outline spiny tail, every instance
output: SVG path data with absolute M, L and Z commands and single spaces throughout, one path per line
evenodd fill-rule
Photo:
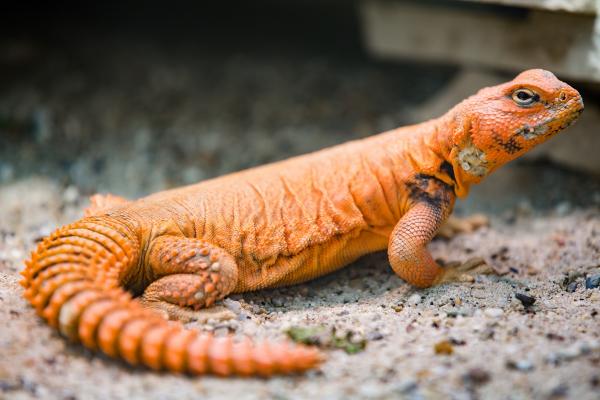
M 119 357 L 134 365 L 144 365 L 154 369 L 195 374 L 213 373 L 220 375 L 260 375 L 267 376 L 277 373 L 292 373 L 310 369 L 320 362 L 321 356 L 315 349 L 284 343 L 254 343 L 248 339 L 236 341 L 231 337 L 215 337 L 211 334 L 188 330 L 178 323 L 169 322 L 142 306 L 120 287 L 120 283 L 127 280 L 126 274 L 136 270 L 139 257 L 139 240 L 123 225 L 105 218 L 91 217 L 61 228 L 42 241 L 26 263 L 22 285 L 26 288 L 24 296 L 47 322 L 65 336 L 93 350 L 99 350 L 112 357 Z

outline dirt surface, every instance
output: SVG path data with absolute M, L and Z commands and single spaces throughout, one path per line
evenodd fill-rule
M 237 296 L 224 302 L 237 316 L 236 320 L 189 327 L 258 338 L 284 338 L 286 329 L 318 327 L 365 349 L 351 355 L 340 349 L 326 349 L 328 360 L 318 369 L 301 376 L 254 379 L 174 376 L 135 369 L 68 343 L 38 318 L 22 297 L 18 273 L 35 243 L 60 225 L 80 217 L 88 195 L 101 190 L 132 197 L 358 138 L 406 123 L 425 101 L 440 93 L 453 77 L 456 69 L 409 64 L 380 64 L 356 52 L 356 34 L 352 26 L 331 24 L 331 14 L 320 21 L 311 14 L 295 21 L 297 30 L 311 25 L 311 46 L 289 34 L 295 24 L 284 18 L 278 33 L 251 34 L 246 20 L 223 26 L 201 20 L 205 30 L 158 41 L 142 28 L 123 34 L 117 21 L 108 33 L 80 18 L 85 30 L 65 24 L 40 28 L 44 35 L 17 35 L 0 43 L 0 173 L 0 399 L 186 399 L 190 398 L 285 399 L 388 399 L 596 399 L 600 398 L 600 288 L 594 288 L 594 276 L 600 275 L 600 180 L 546 163 L 515 163 L 496 173 L 456 207 L 459 215 L 482 211 L 491 217 L 491 227 L 445 240 L 437 239 L 429 246 L 435 257 L 447 261 L 484 257 L 501 275 L 477 277 L 476 281 L 417 291 L 392 274 L 384 254 L 371 255 L 336 273 L 304 285 Z M 327 332 L 313 338 L 320 345 L 332 342 Z M 229 31 L 236 23 L 244 34 Z M 201 41 L 203 34 L 220 42 Z
M 191 322 L 190 327 L 261 338 L 281 338 L 288 327 L 334 327 L 339 337 L 350 333 L 352 341 L 366 340 L 366 350 L 351 355 L 341 350 L 327 350 L 328 360 L 317 370 L 295 377 L 278 377 L 271 380 L 203 377 L 192 378 L 133 369 L 119 362 L 102 357 L 67 342 L 40 320 L 21 296 L 22 291 L 18 283 L 23 258 L 38 239 L 56 225 L 75 218 L 84 202 L 74 187 L 65 190 L 50 180 L 30 179 L 0 188 L 2 207 L 0 214 L 0 316 L 2 323 L 0 342 L 0 398 L 130 399 L 238 398 L 242 399 L 361 398 L 474 398 L 507 399 L 552 398 L 598 399 L 600 373 L 600 289 L 585 289 L 585 277 L 600 273 L 600 218 L 597 209 L 570 211 L 558 210 L 536 217 L 520 209 L 502 218 L 494 218 L 490 227 L 446 241 L 437 239 L 429 246 L 437 259 L 462 260 L 475 255 L 484 257 L 505 275 L 478 277 L 474 283 L 451 284 L 427 290 L 415 290 L 395 276 L 387 264 L 385 254 L 372 255 L 339 272 L 305 285 L 232 297 L 225 304 L 237 314 L 237 320 L 200 326 Z M 514 296 L 518 293 L 535 298 L 535 303 L 527 308 Z

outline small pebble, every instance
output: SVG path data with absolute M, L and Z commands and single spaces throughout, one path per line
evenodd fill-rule
M 255 304 L 252 304 L 251 307 L 251 312 L 255 314 L 265 314 L 267 313 L 266 310 L 265 310 L 259 306 Z
M 468 307 L 463 307 L 459 308 L 456 308 L 450 309 L 446 311 L 448 318 L 468 317 L 473 315 L 474 313 L 473 309 L 472 309 Z
M 509 360 L 506 364 L 506 366 L 510 369 L 516 370 L 524 372 L 532 371 L 534 368 L 534 366 L 532 362 L 528 360 L 522 359 L 524 360 L 516 360 L 518 361 Z
M 403 311 L 404 307 L 404 305 L 402 304 L 396 304 L 398 305 L 393 305 L 392 308 L 394 311 L 398 313 Z
M 416 305 L 420 303 L 421 301 L 422 300 L 420 295 L 418 294 L 412 294 L 407 300 L 408 303 L 412 305 Z
M 489 340 L 493 339 L 495 334 L 495 329 L 494 331 L 493 327 L 487 327 L 481 332 L 480 336 L 482 340 Z
M 566 289 L 567 288 L 568 288 L 570 284 L 578 280 L 578 278 L 582 277 L 584 275 L 579 271 L 570 270 L 564 273 L 564 277 L 562 281 L 562 287 Z
M 217 337 L 224 337 L 228 336 L 229 332 L 229 329 L 226 327 L 219 327 L 214 329 L 213 334 Z
M 242 310 L 242 307 L 239 301 L 232 300 L 232 299 L 227 298 L 223 300 L 223 304 L 229 309 L 236 314 L 240 314 Z
M 380 340 L 384 338 L 383 334 L 377 331 L 376 331 L 369 333 L 366 338 L 367 340 L 372 341 L 376 341 Z
M 282 299 L 278 297 L 271 299 L 272 304 L 276 307 L 283 307 L 284 305 L 284 303 Z
M 400 394 L 406 394 L 411 392 L 417 389 L 418 387 L 418 382 L 412 379 L 408 379 L 404 381 L 397 384 L 393 386 L 393 391 Z
M 585 285 L 586 289 L 592 289 L 596 288 L 600 286 L 600 274 L 596 274 L 594 275 L 588 276 L 585 281 Z
M 574 281 L 572 282 L 571 282 L 567 285 L 566 290 L 567 292 L 572 293 L 576 291 L 578 286 L 578 282 Z
M 550 353 L 544 357 L 544 361 L 548 364 L 555 365 L 557 365 L 561 363 L 561 359 L 557 353 Z
M 520 293 L 515 293 L 515 297 L 522 303 L 524 307 L 528 307 L 532 306 L 535 302 L 536 301 L 535 297 L 530 296 Z
M 453 353 L 453 347 L 451 342 L 447 340 L 442 340 L 444 341 L 439 342 L 434 345 L 434 350 L 436 354 L 438 354 L 449 355 Z
M 499 318 L 503 316 L 504 312 L 502 309 L 498 308 L 486 308 L 484 311 L 484 315 L 491 318 Z
M 463 380 L 467 383 L 471 384 L 480 385 L 487 383 L 491 377 L 489 373 L 485 370 L 481 368 L 472 368 L 463 376 Z
M 382 394 L 382 390 L 380 385 L 373 383 L 368 383 L 360 386 L 359 393 L 362 398 L 379 398 Z
M 594 350 L 595 345 L 600 346 L 596 342 L 587 343 L 575 343 L 559 351 L 550 354 L 546 356 L 545 361 L 551 364 L 559 364 L 565 361 L 571 361 L 575 359 L 584 354 L 586 354 Z
M 563 341 L 565 340 L 565 337 L 561 335 L 554 333 L 550 332 L 546 334 L 546 338 L 550 340 Z
M 600 341 L 592 339 L 591 341 L 585 342 L 580 345 L 580 347 L 582 350 L 582 352 L 586 354 L 591 352 L 595 352 L 600 350 Z
M 573 360 L 582 354 L 581 349 L 578 345 L 572 345 L 562 350 L 557 353 L 563 360 L 569 361 Z
M 567 396 L 569 387 L 565 384 L 561 384 L 552 389 L 552 390 L 549 397 L 551 399 L 559 399 L 564 398 Z

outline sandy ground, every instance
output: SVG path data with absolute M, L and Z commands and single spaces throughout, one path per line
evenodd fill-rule
M 503 275 L 478 277 L 474 283 L 451 284 L 418 292 L 392 274 L 383 253 L 369 256 L 343 270 L 305 285 L 232 297 L 225 304 L 238 314 L 234 321 L 189 327 L 260 338 L 283 337 L 287 328 L 322 326 L 366 343 L 365 350 L 352 355 L 340 350 L 326 350 L 329 359 L 318 369 L 301 376 L 276 378 L 272 380 L 176 376 L 134 369 L 66 342 L 37 317 L 22 298 L 18 273 L 35 242 L 56 227 L 80 217 L 88 195 L 99 190 L 132 197 L 327 146 L 404 124 L 423 102 L 440 92 L 453 76 L 455 69 L 406 64 L 394 65 L 377 63 L 338 49 L 334 40 L 314 26 L 320 48 L 299 48 L 289 37 L 261 46 L 235 40 L 210 46 L 193 42 L 162 46 L 135 38 L 86 37 L 84 45 L 73 42 L 72 31 L 53 32 L 44 43 L 33 37 L 0 43 L 1 47 L 0 71 L 0 161 L 0 399 L 186 399 L 190 398 L 289 399 L 405 398 L 410 399 L 600 399 L 600 288 L 586 288 L 585 280 L 600 273 L 600 180 L 545 163 L 518 163 L 498 172 L 456 207 L 460 215 L 482 210 L 491 217 L 491 227 L 445 240 L 437 239 L 429 246 L 436 257 L 450 262 L 481 255 Z M 515 297 L 516 293 L 535 297 L 535 303 L 527 308 Z M 354 41 L 344 27 L 332 26 L 329 31 Z
M 480 276 L 474 283 L 450 284 L 427 290 L 414 290 L 390 271 L 384 254 L 374 254 L 341 271 L 308 284 L 233 297 L 225 303 L 239 315 L 236 321 L 189 327 L 259 337 L 282 337 L 286 328 L 325 326 L 367 341 L 365 351 L 350 355 L 341 350 L 327 350 L 328 359 L 321 367 L 302 376 L 255 379 L 190 378 L 133 369 L 121 363 L 95 355 L 77 345 L 69 344 L 38 318 L 23 299 L 18 281 L 23 259 L 35 242 L 55 225 L 77 217 L 84 201 L 73 187 L 66 190 L 49 180 L 33 178 L 0 188 L 3 209 L 0 216 L 0 316 L 2 323 L 0 342 L 0 398 L 122 399 L 253 398 L 299 399 L 304 398 L 400 398 L 513 399 L 548 398 L 597 399 L 600 392 L 600 289 L 585 289 L 584 277 L 600 273 L 600 217 L 597 209 L 568 211 L 558 209 L 537 217 L 520 208 L 492 220 L 491 226 L 469 234 L 461 234 L 448 241 L 437 239 L 429 246 L 437 259 L 460 260 L 476 255 L 487 258 L 504 276 Z M 535 304 L 526 308 L 515 296 L 516 292 L 536 298 Z M 435 345 L 447 341 L 453 354 L 436 354 Z

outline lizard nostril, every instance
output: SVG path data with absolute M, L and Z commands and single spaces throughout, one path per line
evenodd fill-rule
M 561 92 L 559 95 L 559 100 L 561 101 L 565 101 L 567 98 L 567 94 L 565 92 Z

